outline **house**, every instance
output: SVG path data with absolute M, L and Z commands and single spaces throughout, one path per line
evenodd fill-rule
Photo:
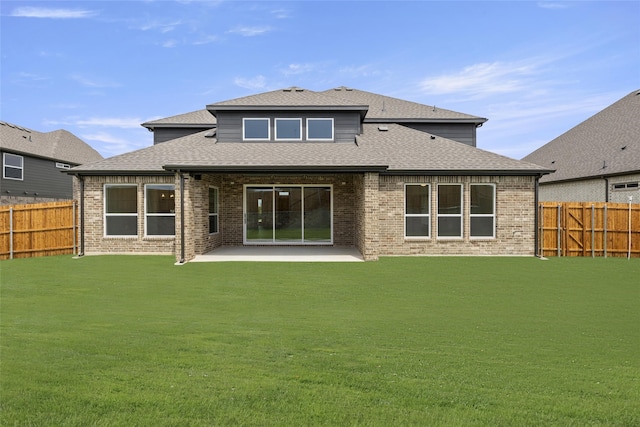
M 206 112 L 216 118 L 214 122 L 200 111 L 144 124 L 154 132 L 154 146 L 70 169 L 77 181 L 77 197 L 82 208 L 81 231 L 81 254 L 118 253 L 144 253 L 173 254 L 180 263 L 223 246 L 280 245 L 323 245 L 358 248 L 365 261 L 388 255 L 534 255 L 536 251 L 536 187 L 539 178 L 551 170 L 540 166 L 502 156 L 476 148 L 476 131 L 487 119 L 344 87 L 319 92 L 293 87 L 206 105 Z
M 43 202 L 73 199 L 73 181 L 71 176 L 61 172 L 82 164 L 103 159 L 99 153 L 87 144 L 66 130 L 58 130 L 50 132 L 40 132 L 2 121 L 0 121 L 0 151 L 2 158 L 2 175 L 0 183 L 0 204 L 4 205 Z
M 640 90 L 636 90 L 576 126 L 522 159 L 555 170 L 555 172 L 541 178 L 539 196 L 541 201 L 609 202 L 628 203 L 630 196 L 633 203 L 640 203 Z

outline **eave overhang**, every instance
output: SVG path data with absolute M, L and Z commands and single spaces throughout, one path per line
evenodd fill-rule
M 377 165 L 359 166 L 258 166 L 220 166 L 184 165 L 166 165 L 162 167 L 167 171 L 201 172 L 204 173 L 208 172 L 229 173 L 301 173 L 305 174 L 312 173 L 353 173 L 376 172 L 381 173 L 388 169 L 388 166 Z

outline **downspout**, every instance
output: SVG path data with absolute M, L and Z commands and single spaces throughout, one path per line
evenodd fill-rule
M 605 182 L 605 202 L 609 202 L 609 181 L 607 177 L 603 177 L 603 178 Z
M 79 211 L 80 209 L 80 225 L 79 223 L 80 231 L 80 247 L 78 252 L 77 257 L 81 257 L 84 256 L 85 243 L 84 236 L 85 238 L 84 215 L 84 211 L 85 185 L 84 178 L 80 175 L 76 173 L 75 177 L 79 180 L 80 192 Z
M 535 226 L 534 235 L 534 253 L 536 257 L 542 258 L 542 254 L 539 254 L 539 193 L 539 184 L 540 174 L 535 179 L 535 186 L 534 203 L 535 209 L 534 222 Z
M 181 229 L 181 255 L 180 259 L 179 264 L 184 264 L 185 260 L 185 230 L 184 217 L 185 219 L 184 210 L 184 205 L 185 207 L 184 198 L 185 193 L 184 188 L 184 177 L 182 173 L 178 170 L 178 174 L 180 178 L 180 207 Z

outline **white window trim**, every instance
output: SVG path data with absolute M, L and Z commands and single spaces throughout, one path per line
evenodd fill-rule
M 424 183 L 413 183 L 409 184 L 405 184 L 404 199 L 404 239 L 409 240 L 425 240 L 431 238 L 431 232 L 433 227 L 431 221 L 431 210 L 432 206 L 431 197 L 431 188 L 430 184 Z M 426 214 L 409 214 L 406 212 L 407 202 L 407 186 L 418 186 L 427 188 L 429 208 L 429 212 Z M 412 217 L 417 217 L 428 218 L 429 224 L 429 231 L 428 235 L 424 236 L 406 236 L 407 224 L 407 218 Z
M 469 190 L 469 201 L 471 204 L 471 186 L 491 186 L 493 190 L 493 214 L 472 214 L 470 206 L 469 213 L 469 236 L 470 240 L 490 240 L 496 238 L 496 210 L 497 200 L 496 185 L 491 183 L 471 183 Z M 489 217 L 493 218 L 492 236 L 473 236 L 471 233 L 471 218 L 475 217 Z
M 269 118 L 261 117 L 248 117 L 242 119 L 242 136 L 244 141 L 269 141 L 271 138 L 271 123 Z M 267 123 L 267 137 L 265 138 L 246 138 L 245 129 L 245 122 L 248 120 L 259 120 L 266 121 Z
M 173 213 L 147 213 L 147 190 L 149 187 L 166 186 L 170 186 L 174 187 L 174 198 L 175 196 L 175 185 L 166 183 L 157 183 L 153 184 L 145 184 L 144 189 L 144 237 L 147 238 L 164 239 L 162 238 L 171 239 L 175 239 L 175 229 L 174 234 L 170 235 L 162 235 L 148 234 L 147 229 L 148 223 L 147 218 L 152 217 L 174 217 L 174 225 L 175 223 L 175 208 Z
M 208 217 L 210 218 L 215 215 L 216 219 L 217 227 L 217 231 L 212 233 L 213 232 L 209 232 L 209 235 L 212 235 L 219 234 L 220 230 L 219 215 L 220 206 L 219 203 L 220 199 L 219 194 L 219 188 L 215 186 L 209 186 L 209 190 L 214 189 L 216 190 L 216 198 L 217 198 L 216 202 L 217 212 L 213 213 L 212 212 L 208 212 Z
M 635 182 L 625 182 L 613 183 L 612 186 L 612 190 L 615 191 L 637 191 L 640 187 L 639 183 L 637 181 Z
M 103 237 L 108 238 L 120 238 L 137 239 L 139 232 L 139 224 L 138 203 L 137 203 L 139 195 L 137 190 L 138 184 L 104 184 L 103 195 Z M 109 213 L 106 211 L 107 205 L 107 187 L 132 187 L 136 188 L 136 213 Z M 111 235 L 107 234 L 107 217 L 136 217 L 136 235 Z
M 447 184 L 438 184 L 437 187 L 438 194 L 436 194 L 436 199 L 438 203 L 436 207 L 436 228 L 437 226 L 436 235 L 438 240 L 460 240 L 464 238 L 464 216 L 463 218 L 464 210 L 464 185 L 456 183 L 449 183 Z M 460 214 L 441 214 L 438 212 L 439 208 L 439 188 L 442 186 L 460 186 Z M 460 236 L 439 236 L 439 218 L 460 218 Z
M 24 180 L 24 158 L 23 156 L 10 153 L 3 153 L 3 179 L 22 181 Z M 17 167 L 12 165 L 7 165 L 6 160 L 7 156 L 13 156 L 21 160 L 21 166 Z M 6 172 L 7 168 L 16 169 L 21 171 L 21 178 L 10 177 L 6 176 Z
M 310 141 L 333 141 L 335 137 L 335 132 L 334 119 L 332 118 L 323 118 L 317 117 L 319 118 L 307 118 L 306 123 L 306 139 Z M 330 120 L 331 122 L 331 137 L 329 138 L 311 138 L 309 135 L 309 122 L 312 121 L 318 121 L 320 120 Z
M 55 167 L 56 165 L 56 168 L 66 169 L 70 169 L 71 168 L 70 164 L 63 163 L 59 162 L 56 162 Z
M 274 123 L 275 126 L 274 131 L 274 140 L 279 141 L 301 141 L 302 139 L 303 132 L 302 127 L 302 119 L 300 118 L 293 118 L 282 117 L 278 118 L 275 118 Z M 278 122 L 280 121 L 297 121 L 299 125 L 300 132 L 300 136 L 297 138 L 278 138 Z

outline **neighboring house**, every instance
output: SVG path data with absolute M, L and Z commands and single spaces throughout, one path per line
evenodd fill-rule
M 534 255 L 536 242 L 536 187 L 538 178 L 551 171 L 544 167 L 508 158 L 476 148 L 476 129 L 487 119 L 343 87 L 322 92 L 289 88 L 207 105 L 206 111 L 217 119 L 207 121 L 197 112 L 144 124 L 155 132 L 156 145 L 71 169 L 77 180 L 77 196 L 82 207 L 82 254 L 115 253 L 172 253 L 180 263 L 223 246 L 264 245 L 327 245 L 356 247 L 367 261 L 386 255 Z M 182 125 L 185 136 L 168 140 Z M 198 131 L 208 122 L 211 128 Z
M 73 199 L 73 178 L 62 172 L 78 165 L 104 159 L 101 155 L 87 144 L 66 130 L 59 130 L 43 133 L 5 122 L 0 120 L 0 151 L 2 159 L 2 175 L 0 183 L 0 205 L 43 202 Z
M 636 90 L 548 143 L 522 159 L 557 171 L 540 179 L 539 197 L 541 201 L 607 202 L 628 203 L 631 196 L 633 203 L 640 203 L 640 90 Z

